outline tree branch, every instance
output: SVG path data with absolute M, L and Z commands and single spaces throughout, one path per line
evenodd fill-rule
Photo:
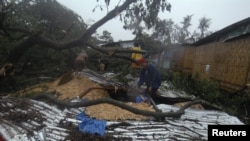
M 108 21 L 115 17 L 116 16 L 128 7 L 131 3 L 136 2 L 136 0 L 126 0 L 121 6 L 117 7 L 111 11 L 104 17 L 91 26 L 83 35 L 81 38 L 84 39 L 88 39 L 97 29 Z
M 180 118 L 183 113 L 184 115 L 184 110 L 190 106 L 199 103 L 203 102 L 201 101 L 194 101 L 189 103 L 185 105 L 177 111 L 175 112 L 171 112 L 173 111 L 163 113 L 159 112 L 154 112 L 150 111 L 142 110 L 132 107 L 127 104 L 126 103 L 115 100 L 108 98 L 103 98 L 92 101 L 82 102 L 68 102 L 61 100 L 59 100 L 55 97 L 50 94 L 41 94 L 31 97 L 31 99 L 39 100 L 41 99 L 45 99 L 59 106 L 60 107 L 76 108 L 81 107 L 86 107 L 103 103 L 106 103 L 114 105 L 127 110 L 133 113 L 142 115 L 146 116 L 150 116 L 154 117 L 158 119 L 165 117 L 167 117 Z
M 63 44 L 57 41 L 53 40 L 52 40 L 41 35 L 31 35 L 25 39 L 12 50 L 9 55 L 7 59 L 7 63 L 8 62 L 14 63 L 18 61 L 21 56 L 22 58 L 23 53 L 28 49 L 35 46 L 36 45 L 42 45 L 43 47 L 52 48 L 56 50 L 60 50 L 72 48 L 77 46 L 81 46 L 87 44 L 86 42 L 90 37 L 96 30 L 98 28 L 104 24 L 109 20 L 113 18 L 119 13 L 126 9 L 130 4 L 136 1 L 137 0 L 126 0 L 121 6 L 117 7 L 111 11 L 104 17 L 100 20 L 94 24 L 88 29 L 83 34 L 80 38 L 73 40 Z M 123 58 L 133 62 L 135 61 L 125 56 L 113 55 L 115 57 Z M 11 29 L 14 30 L 18 30 L 18 31 L 26 33 L 30 31 L 18 29 L 16 28 Z M 106 54 L 109 52 L 102 50 L 100 50 L 96 48 L 93 48 Z M 94 46 L 92 45 L 88 44 L 92 47 Z

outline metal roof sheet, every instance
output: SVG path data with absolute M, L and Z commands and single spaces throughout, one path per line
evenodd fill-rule
M 74 127 L 74 131 L 81 121 L 77 120 L 76 116 L 82 112 L 84 112 L 85 107 L 77 108 L 69 108 L 61 109 L 55 105 L 48 104 L 44 102 L 28 99 L 24 99 L 9 97 L 2 97 L 0 100 L 1 104 L 0 105 L 1 112 L 0 113 L 1 120 L 0 121 L 0 133 L 6 140 L 11 141 L 48 141 L 69 140 L 74 138 L 75 134 L 72 134 L 70 130 Z M 178 119 L 166 117 L 164 121 L 156 121 L 152 120 L 146 121 L 134 121 L 130 120 L 122 121 L 107 121 L 105 136 L 112 136 L 120 139 L 125 138 L 133 140 L 184 140 L 196 139 L 199 140 L 207 140 L 207 130 L 209 124 L 221 125 L 226 124 L 237 124 L 235 125 L 244 124 L 237 117 L 231 116 L 224 112 L 213 110 L 198 110 L 189 108 L 185 110 L 185 114 Z M 175 106 L 163 104 L 160 104 L 156 106 L 164 112 L 178 110 L 179 108 Z

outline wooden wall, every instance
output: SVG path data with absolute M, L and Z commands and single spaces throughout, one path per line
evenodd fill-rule
M 202 79 L 207 78 L 213 79 L 218 81 L 223 89 L 233 92 L 240 90 L 244 87 L 249 83 L 250 51 L 250 37 L 245 37 L 247 38 L 243 38 L 227 42 L 215 42 L 203 45 L 196 47 L 195 51 L 195 55 L 192 74 L 198 73 Z M 209 70 L 206 72 L 206 66 L 209 66 Z
M 228 91 L 233 92 L 239 91 L 248 85 L 250 86 L 250 37 L 245 36 L 240 38 L 225 42 L 213 42 L 198 46 L 176 46 L 170 47 L 167 51 L 171 53 L 172 57 L 170 61 L 171 63 L 170 69 L 174 71 L 183 72 L 195 76 L 196 73 L 198 73 L 201 79 L 211 79 L 215 80 L 219 82 L 221 88 Z
M 195 57 L 195 51 L 196 47 L 185 47 L 184 50 L 185 50 L 183 56 L 184 54 L 183 61 L 183 72 L 188 74 L 192 74 L 193 70 L 193 68 Z

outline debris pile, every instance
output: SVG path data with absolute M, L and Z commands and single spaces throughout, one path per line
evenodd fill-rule
M 150 117 L 145 116 L 141 115 L 138 115 L 131 112 L 123 109 L 119 107 L 111 105 L 112 104 L 97 104 L 99 105 L 90 106 L 86 108 L 85 113 L 91 117 L 99 119 L 102 119 L 114 121 L 118 121 L 123 120 L 121 121 L 128 120 L 137 120 L 137 121 L 153 119 Z M 145 103 L 125 103 L 132 107 L 134 107 L 138 109 L 150 111 L 154 111 L 154 110 L 149 104 Z
M 77 75 L 72 74 L 72 78 L 71 79 L 67 79 L 67 82 L 62 84 L 58 85 L 63 78 L 64 80 L 63 76 L 52 82 L 48 83 L 42 83 L 38 85 L 32 87 L 23 91 L 21 91 L 22 94 L 39 93 L 43 92 L 46 93 L 54 92 L 58 94 L 58 99 L 63 100 L 68 100 L 70 103 L 70 100 L 79 100 L 77 101 L 83 100 L 81 101 L 88 100 L 86 101 L 96 100 L 100 98 L 110 97 L 108 93 L 103 86 L 92 80 L 97 80 L 98 78 L 98 82 L 102 82 L 106 86 L 118 87 L 113 85 L 115 84 L 110 84 L 110 80 L 108 85 L 105 81 L 103 77 L 99 76 L 96 76 L 99 74 L 94 74 L 93 72 L 87 74 Z M 147 120 L 151 119 L 151 117 L 135 114 L 133 113 L 116 106 L 109 104 L 107 104 L 103 103 L 105 104 L 101 104 L 90 106 L 85 108 L 85 112 L 89 117 L 96 118 L 102 120 L 110 120 L 114 121 L 119 120 Z M 125 104 L 127 104 L 138 109 L 151 111 L 155 111 L 154 110 L 151 106 L 151 105 L 144 103 L 135 103 L 129 102 Z M 85 92 L 91 88 L 95 88 L 90 91 L 89 91 L 82 97 L 78 97 L 84 92 Z M 102 79 L 104 80 L 99 80 Z
M 54 105 L 50 105 L 45 102 L 27 99 L 13 98 L 8 97 L 0 99 L 1 120 L 0 121 L 0 134 L 8 141 L 14 141 L 18 140 L 27 141 L 35 141 L 33 140 L 47 141 L 70 140 L 70 141 L 79 140 L 87 140 L 85 139 L 94 140 L 114 140 L 134 140 L 132 141 L 146 140 L 207 140 L 207 135 L 208 125 L 214 124 L 215 125 L 240 125 L 244 124 L 240 120 L 233 116 L 231 116 L 224 112 L 211 110 L 186 109 L 184 114 L 178 119 L 167 117 L 162 121 L 156 121 L 152 120 L 148 121 L 137 121 L 133 120 L 115 121 L 107 121 L 105 135 L 100 139 L 100 137 L 93 135 L 87 135 L 79 131 L 77 126 L 81 121 L 77 120 L 77 115 L 85 110 L 85 108 L 73 108 L 59 109 Z M 177 111 L 179 108 L 175 106 L 163 104 L 161 104 L 157 107 L 164 112 L 173 111 Z
M 109 140 L 115 140 L 120 141 L 125 140 L 129 141 L 150 140 L 207 140 L 207 135 L 208 125 L 213 124 L 215 125 L 232 124 L 238 125 L 243 124 L 237 117 L 231 116 L 224 112 L 220 111 L 202 109 L 201 106 L 186 109 L 184 114 L 179 118 L 166 117 L 160 120 L 163 121 L 156 121 L 148 117 L 135 114 L 116 106 L 104 103 L 86 107 L 72 108 L 60 108 L 53 102 L 46 103 L 46 102 L 17 97 L 4 96 L 0 98 L 0 136 L 9 141 L 14 141 L 18 140 L 27 141 L 41 140 L 39 141 L 78 140 L 100 140 L 104 141 Z M 90 73 L 84 72 L 82 76 L 76 75 L 58 85 L 62 78 L 57 79 L 53 82 L 36 85 L 19 92 L 20 95 L 28 94 L 29 95 L 35 95 L 39 93 L 52 93 L 57 96 L 59 100 L 69 102 L 85 102 L 85 100 L 95 100 L 101 98 L 107 98 L 109 95 L 105 88 L 110 87 L 120 88 L 123 86 L 118 83 L 113 82 L 99 76 L 92 72 Z M 87 134 L 80 131 L 79 129 L 81 121 L 76 117 L 81 113 L 83 113 L 91 119 L 98 119 L 105 120 L 106 125 L 103 138 L 95 134 Z M 176 106 L 181 106 L 185 103 L 175 105 L 159 104 L 156 106 L 163 112 L 172 112 L 180 109 Z M 149 105 L 145 103 L 124 102 L 124 104 L 143 110 L 154 111 L 154 109 Z M 83 95 L 83 93 L 93 87 L 99 89 L 92 89 Z

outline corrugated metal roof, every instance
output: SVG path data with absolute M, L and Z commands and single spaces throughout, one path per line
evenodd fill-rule
M 0 100 L 1 104 L 0 105 L 1 112 L 0 113 L 1 120 L 0 121 L 0 134 L 8 141 L 53 141 L 74 139 L 75 135 L 71 133 L 71 129 L 77 129 L 77 125 L 82 121 L 76 120 L 77 115 L 84 111 L 84 107 L 80 108 L 68 108 L 60 109 L 55 105 L 51 105 L 44 102 L 28 99 L 24 99 L 9 97 L 2 97 Z M 156 121 L 152 120 L 148 121 L 133 121 L 129 120 L 123 121 L 107 121 L 105 136 L 112 136 L 120 139 L 124 138 L 134 140 L 189 140 L 193 139 L 198 140 L 207 140 L 207 130 L 209 124 L 221 125 L 226 124 L 244 124 L 239 119 L 224 112 L 212 110 L 185 109 L 185 114 L 178 119 L 166 117 L 164 121 Z M 175 111 L 180 108 L 170 105 L 160 104 L 156 106 L 164 112 Z
M 82 122 L 75 117 L 86 110 L 84 107 L 76 108 L 70 108 L 60 107 L 50 102 L 39 101 L 26 98 L 21 98 L 5 96 L 0 98 L 0 134 L 8 141 L 62 141 L 66 140 L 70 141 L 81 140 L 88 140 L 93 139 L 94 135 L 87 136 L 78 130 L 78 124 Z M 147 118 L 147 120 L 142 120 L 138 121 L 134 120 L 107 121 L 105 135 L 100 140 L 135 140 L 133 141 L 142 140 L 207 140 L 207 132 L 209 124 L 219 125 L 230 124 L 245 124 L 238 119 L 238 118 L 221 111 L 215 110 L 210 110 L 194 109 L 188 108 L 180 118 L 176 118 L 166 117 L 160 121 L 153 118 Z M 89 70 L 85 70 L 81 74 L 87 77 L 91 80 L 105 86 L 107 85 L 123 87 L 121 84 L 107 78 L 112 78 L 112 75 L 108 77 L 103 77 L 96 74 L 96 73 Z M 177 111 L 180 107 L 164 104 L 158 104 L 157 107 L 163 112 Z M 176 92 L 170 91 L 163 91 L 165 97 L 175 98 Z M 82 101 L 76 98 L 69 102 L 80 102 Z M 177 97 L 186 97 L 183 93 Z

